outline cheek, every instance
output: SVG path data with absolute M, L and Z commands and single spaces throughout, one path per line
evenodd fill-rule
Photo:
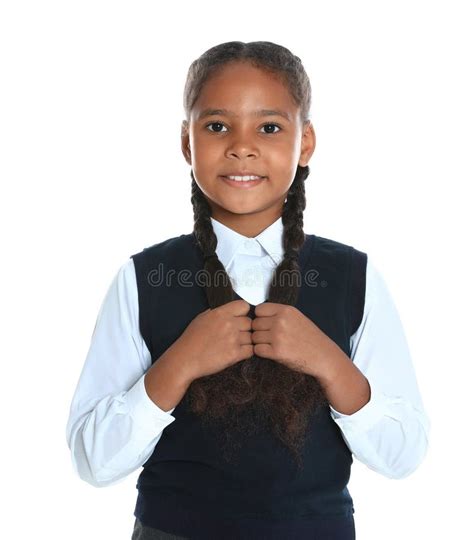
M 273 157 L 271 161 L 270 168 L 273 172 L 274 177 L 283 183 L 288 182 L 288 188 L 294 178 L 296 170 L 297 158 L 295 161 L 292 156 L 282 152 L 277 155 Z
M 298 161 L 299 157 L 298 150 L 298 146 L 292 142 L 285 141 L 280 144 L 276 145 L 277 144 L 272 145 L 267 154 L 271 160 L 281 168 L 290 168 Z
M 209 144 L 209 142 L 205 140 L 197 141 L 194 147 L 194 157 L 196 164 L 200 166 L 203 169 L 212 168 L 222 161 L 222 152 L 216 144 Z

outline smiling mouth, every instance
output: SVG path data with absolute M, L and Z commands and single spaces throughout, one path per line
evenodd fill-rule
M 222 176 L 223 178 L 227 178 L 236 181 L 245 181 L 260 180 L 267 177 L 263 176 L 250 174 L 248 175 L 232 175 Z
M 229 185 L 233 187 L 240 188 L 251 188 L 260 184 L 268 178 L 265 176 L 256 176 L 253 175 L 249 176 L 241 176 L 243 177 L 235 176 L 220 176 L 220 178 Z

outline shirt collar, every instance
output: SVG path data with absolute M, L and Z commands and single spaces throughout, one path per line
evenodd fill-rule
M 282 240 L 283 238 L 283 227 L 281 215 L 277 220 L 264 230 L 258 235 L 252 239 L 241 234 L 233 230 L 211 217 L 211 222 L 218 241 L 216 251 L 217 256 L 223 265 L 227 270 L 234 257 L 238 253 L 246 253 L 252 255 L 262 255 L 261 249 L 259 253 L 255 253 L 255 248 L 259 246 L 264 250 L 264 254 L 268 254 L 277 266 L 281 262 L 284 253 Z

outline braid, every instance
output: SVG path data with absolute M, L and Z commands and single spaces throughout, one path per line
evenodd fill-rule
M 194 230 L 195 236 L 203 254 L 205 275 L 210 277 L 210 283 L 206 284 L 205 290 L 210 309 L 212 309 L 229 302 L 233 300 L 233 289 L 231 285 L 230 279 L 224 267 L 216 254 L 217 240 L 211 221 L 211 208 L 207 200 L 195 180 L 192 169 L 191 171 L 192 185 L 191 191 L 192 191 L 191 201 L 193 206 L 194 218 Z M 222 279 L 222 285 L 217 286 L 219 278 Z
M 291 276 L 300 276 L 300 270 L 298 260 L 300 250 L 305 240 L 305 235 L 303 229 L 303 212 L 306 206 L 306 202 L 304 181 L 309 174 L 309 166 L 301 167 L 299 166 L 293 182 L 287 195 L 287 199 L 282 212 L 284 257 L 282 261 L 277 267 L 273 277 L 269 293 L 269 301 L 283 304 L 292 305 L 296 304 L 299 287 L 299 279 L 295 284 L 295 279 L 291 279 Z M 290 283 L 286 286 L 284 276 L 290 276 Z

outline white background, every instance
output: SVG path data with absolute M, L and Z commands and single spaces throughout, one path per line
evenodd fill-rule
M 269 40 L 285 46 L 302 59 L 313 86 L 312 118 L 318 140 L 306 186 L 305 231 L 345 242 L 368 253 L 383 274 L 398 307 L 410 345 L 420 389 L 433 426 L 428 457 L 414 474 L 403 480 L 388 480 L 355 460 L 349 488 L 354 500 L 357 540 L 440 538 L 466 538 L 472 527 L 472 449 L 468 439 L 471 429 L 473 286 L 472 230 L 473 134 L 473 19 L 468 1 L 429 1 L 247 2 L 56 1 L 28 2 L 18 0 L 0 3 L 0 147 L 2 263 L 1 295 L 2 359 L 2 492 L 4 496 L 1 538 L 131 539 L 138 470 L 113 487 L 99 489 L 82 482 L 73 472 L 65 436 L 69 406 L 87 351 L 100 304 L 117 270 L 133 253 L 167 238 L 192 231 L 191 178 L 179 146 L 183 87 L 189 63 L 213 45 L 230 40 Z

